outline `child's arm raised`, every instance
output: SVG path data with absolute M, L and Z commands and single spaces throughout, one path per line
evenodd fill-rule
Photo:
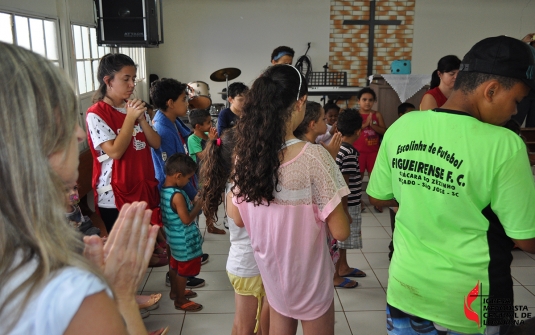
M 216 140 L 218 137 L 218 135 L 217 131 L 215 127 L 211 127 L 208 133 L 209 140 Z M 207 155 L 207 146 L 208 148 L 207 144 L 204 149 L 200 152 L 197 152 L 196 155 L 198 160 L 204 160 L 206 155 Z
M 172 200 L 172 206 L 176 211 L 182 222 L 186 225 L 188 225 L 192 223 L 200 213 L 202 206 L 202 202 L 198 200 L 198 196 L 196 196 L 193 209 L 191 211 L 188 211 L 186 200 L 181 193 L 178 192 L 173 195 Z
M 330 143 L 327 146 L 323 143 L 320 144 L 330 153 L 334 160 L 335 159 L 336 159 L 338 152 L 339 152 L 342 141 L 342 137 L 340 133 L 338 132 L 333 135 L 333 136 Z
M 138 119 L 138 121 L 146 137 L 149 146 L 155 149 L 159 149 L 161 144 L 161 139 L 157 132 L 154 130 L 148 122 L 145 116 L 144 112 Z
M 381 113 L 377 112 L 376 111 L 377 123 L 373 124 L 375 123 L 372 121 L 370 123 L 370 127 L 376 132 L 380 134 L 384 134 L 386 132 L 386 128 L 383 117 L 382 117 Z
M 342 203 L 339 203 L 326 219 L 326 222 L 333 237 L 335 239 L 342 241 L 346 240 L 349 236 L 350 232 L 350 226 L 349 228 L 350 222 L 347 220 L 350 219 L 343 207 Z M 347 203 L 347 197 L 343 197 L 346 199 L 346 205 Z
M 126 117 L 121 128 L 121 129 L 116 138 L 105 142 L 100 145 L 103 151 L 110 157 L 116 160 L 120 159 L 130 144 L 135 123 L 138 118 L 142 115 L 144 115 L 144 104 L 141 100 L 136 99 L 126 102 Z

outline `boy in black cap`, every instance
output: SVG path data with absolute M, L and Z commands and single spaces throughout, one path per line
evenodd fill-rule
M 519 137 L 507 129 L 498 126 L 504 124 L 516 111 L 516 104 L 535 88 L 534 71 L 534 49 L 516 39 L 502 36 L 485 39 L 475 44 L 464 58 L 451 95 L 446 103 L 435 112 L 429 111 L 408 113 L 394 123 L 385 134 L 367 190 L 372 206 L 399 206 L 394 237 L 395 252 L 390 265 L 387 298 L 387 329 L 389 335 L 406 334 L 505 334 L 514 322 L 513 294 L 510 267 L 513 242 L 527 252 L 535 253 L 535 187 L 524 144 Z

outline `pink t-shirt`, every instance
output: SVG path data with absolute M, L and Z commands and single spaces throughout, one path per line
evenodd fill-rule
M 332 282 L 334 270 L 327 243 L 327 227 L 325 219 L 341 201 L 342 197 L 349 194 L 349 190 L 336 164 L 330 155 L 322 146 L 306 143 L 300 153 L 293 159 L 281 165 L 279 183 L 275 197 L 269 206 L 255 206 L 251 203 L 241 202 L 233 197 L 233 201 L 237 206 L 251 240 L 255 258 L 263 280 L 269 303 L 277 312 L 285 316 L 303 320 L 316 319 L 327 311 L 333 300 L 334 290 Z

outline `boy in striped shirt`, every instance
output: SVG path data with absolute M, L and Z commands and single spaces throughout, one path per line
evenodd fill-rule
M 188 299 L 197 297 L 197 293 L 186 289 L 187 278 L 197 276 L 200 271 L 202 254 L 202 244 L 203 240 L 196 221 L 202 207 L 202 203 L 198 195 L 191 201 L 183 189 L 196 171 L 197 165 L 189 155 L 177 152 L 167 159 L 165 166 L 166 179 L 160 192 L 160 203 L 163 223 L 170 252 L 169 256 L 171 289 L 170 296 L 174 301 L 175 309 L 193 312 L 201 311 L 203 306 Z
M 351 193 L 342 199 L 342 202 L 350 223 L 350 237 L 344 241 L 338 241 L 340 257 L 336 265 L 336 271 L 342 277 L 365 277 L 366 273 L 356 268 L 352 268 L 348 265 L 347 260 L 346 249 L 362 249 L 361 222 L 361 195 L 362 191 L 361 187 L 362 183 L 358 160 L 358 152 L 352 145 L 359 136 L 362 124 L 362 118 L 359 112 L 355 109 L 347 109 L 339 115 L 337 124 L 338 130 L 342 136 L 342 143 L 336 158 L 336 162 L 342 173 Z M 351 281 L 346 278 L 343 283 L 336 286 L 350 288 L 356 287 L 358 283 L 352 285 L 348 285 Z

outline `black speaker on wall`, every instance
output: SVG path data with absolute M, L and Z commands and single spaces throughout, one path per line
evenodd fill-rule
M 98 45 L 136 47 L 156 47 L 163 42 L 162 0 L 94 0 L 96 9 L 97 23 L 97 41 Z

